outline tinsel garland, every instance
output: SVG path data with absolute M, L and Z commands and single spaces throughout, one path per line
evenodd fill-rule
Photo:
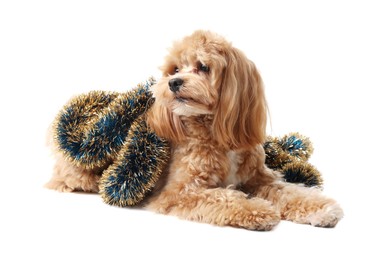
M 306 137 L 298 133 L 291 133 L 280 138 L 278 137 L 268 137 L 266 142 L 264 143 L 264 147 L 266 154 L 266 164 L 269 168 L 282 172 L 284 179 L 288 182 L 297 183 L 301 183 L 309 187 L 315 186 L 322 187 L 323 183 L 322 177 L 318 170 L 312 165 L 308 161 L 313 152 L 313 147 L 311 141 Z
M 146 122 L 141 115 L 139 119 L 134 121 L 130 129 L 123 146 L 118 155 L 113 162 L 104 172 L 100 180 L 99 188 L 101 196 L 106 203 L 119 206 L 123 206 L 134 205 L 141 201 L 144 197 L 155 185 L 168 161 L 169 157 L 170 149 L 167 143 L 159 137 L 147 127 Z
M 87 94 L 80 95 L 72 99 L 62 110 L 59 114 L 54 125 L 54 138 L 60 151 L 63 151 L 68 160 L 80 167 L 91 169 L 103 166 L 117 156 L 118 152 L 124 143 L 124 141 L 133 122 L 139 115 L 143 114 L 146 110 L 154 101 L 149 90 L 150 86 L 155 83 L 155 79 L 151 78 L 144 84 L 139 84 L 135 90 L 123 93 L 100 91 L 93 91 Z
M 69 101 L 60 112 L 53 125 L 54 129 L 54 140 L 58 151 L 64 154 L 67 161 L 85 169 L 104 169 L 99 184 L 100 194 L 106 203 L 119 206 L 128 206 L 138 204 L 154 186 L 167 162 L 169 157 L 170 150 L 167 142 L 157 136 L 147 128 L 144 115 L 146 111 L 154 101 L 149 88 L 156 82 L 152 77 L 144 84 L 139 84 L 134 90 L 123 93 L 100 91 L 95 91 L 77 96 Z

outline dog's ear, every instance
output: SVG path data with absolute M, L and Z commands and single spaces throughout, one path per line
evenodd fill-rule
M 182 123 L 179 117 L 170 111 L 168 107 L 163 105 L 161 102 L 155 102 L 150 109 L 147 114 L 147 123 L 150 127 L 158 136 L 170 141 L 178 142 L 184 140 L 186 137 L 185 131 Z
M 213 132 L 214 136 L 220 144 L 233 149 L 253 148 L 258 144 L 262 144 L 265 140 L 265 135 L 267 116 L 267 107 L 262 80 L 253 62 L 247 59 L 242 52 L 235 48 L 230 48 L 224 52 L 227 62 L 227 64 L 223 72 L 218 104 L 214 118 Z

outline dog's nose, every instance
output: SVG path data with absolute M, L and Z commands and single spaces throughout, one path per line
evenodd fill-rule
M 183 83 L 183 79 L 179 78 L 174 78 L 172 79 L 168 82 L 170 90 L 173 92 L 177 92 L 182 87 Z

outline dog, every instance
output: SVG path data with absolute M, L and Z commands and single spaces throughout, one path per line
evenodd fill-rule
M 160 213 L 177 216 L 184 219 L 224 226 L 231 226 L 254 230 L 270 230 L 278 224 L 281 219 L 321 227 L 334 227 L 343 216 L 343 211 L 336 201 L 323 195 L 319 189 L 305 187 L 283 181 L 281 173 L 269 169 L 265 164 L 265 153 L 262 146 L 266 138 L 267 106 L 262 78 L 256 68 L 255 64 L 223 37 L 212 32 L 199 30 L 175 43 L 168 54 L 162 67 L 162 77 L 152 88 L 155 102 L 147 113 L 147 124 L 159 136 L 170 142 L 172 150 L 169 164 L 152 192 L 143 204 L 144 208 Z M 58 159 L 53 177 L 46 187 L 62 191 L 83 190 L 93 192 L 98 192 L 99 175 L 93 174 L 92 170 L 85 170 L 69 164 L 63 157 Z

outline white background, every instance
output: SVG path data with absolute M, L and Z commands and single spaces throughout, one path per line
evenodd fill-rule
M 155 257 L 162 259 L 263 259 L 349 259 L 356 256 L 362 259 L 385 259 L 384 244 L 385 222 L 384 218 L 385 146 L 385 130 L 386 44 L 386 10 L 381 1 L 210 1 L 52 1 L 13 1 L 0 1 L 0 123 L 1 139 L 0 220 L 0 259 L 149 259 Z M 315 151 L 311 161 L 323 174 L 325 181 L 325 193 L 337 199 L 345 210 L 345 218 L 333 229 L 323 229 L 283 221 L 273 232 L 258 232 L 193 223 L 136 209 L 124 209 L 111 207 L 103 203 L 99 196 L 76 193 L 64 194 L 47 190 L 42 187 L 50 177 L 53 160 L 45 144 L 45 132 L 58 110 L 71 96 L 96 89 L 125 91 L 151 76 L 160 77 L 158 69 L 172 41 L 191 33 L 196 29 L 210 29 L 223 35 L 255 62 L 265 82 L 272 122 L 269 134 L 282 135 L 295 130 L 310 137 L 314 144 Z

